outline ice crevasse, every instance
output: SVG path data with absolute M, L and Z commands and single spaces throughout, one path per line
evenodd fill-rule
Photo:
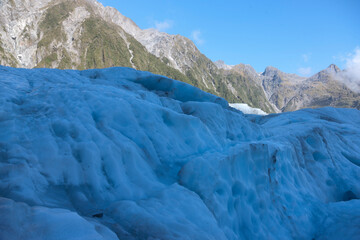
M 360 239 L 360 110 L 325 108 L 262 116 L 246 115 L 230 107 L 225 100 L 186 84 L 161 76 L 126 68 L 114 68 L 84 71 L 39 69 L 27 70 L 0 66 L 0 239 L 233 239 Z

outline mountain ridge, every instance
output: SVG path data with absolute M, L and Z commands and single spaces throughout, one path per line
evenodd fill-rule
M 230 80 L 223 76 L 212 61 L 200 52 L 192 41 L 180 35 L 171 35 L 152 29 L 142 30 L 130 19 L 124 16 L 114 8 L 104 7 L 101 3 L 91 0 L 78 0 L 74 1 L 64 0 L 45 1 L 38 3 L 34 1 L 24 5 L 22 0 L 6 0 L 0 10 L 10 16 L 24 8 L 28 14 L 18 15 L 9 22 L 9 18 L 1 18 L 4 28 L 0 29 L 2 46 L 4 50 L 1 59 L 1 63 L 8 66 L 29 68 L 38 67 L 45 67 L 65 69 L 75 69 L 98 68 L 117 66 L 124 66 L 167 76 L 193 85 L 211 93 L 221 96 L 232 102 L 245 102 L 254 107 L 259 107 L 269 112 L 273 112 L 271 105 L 261 91 L 261 87 L 239 76 L 233 76 Z M 238 81 L 247 83 L 245 92 Z M 14 40 L 11 36 L 13 29 L 18 29 L 14 34 Z
M 336 107 L 344 107 L 360 109 L 360 94 L 355 92 L 350 89 L 343 83 L 339 80 L 343 71 L 334 64 L 330 64 L 327 68 L 309 77 L 303 77 L 293 74 L 284 73 L 277 69 L 272 67 L 268 68 L 262 75 L 263 77 L 262 84 L 269 100 L 281 111 L 292 111 L 304 108 L 313 108 L 329 106 Z

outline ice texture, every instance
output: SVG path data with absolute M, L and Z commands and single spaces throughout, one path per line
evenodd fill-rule
M 246 115 L 230 107 L 225 100 L 186 84 L 161 76 L 126 68 L 81 71 L 40 69 L 26 70 L 0 66 L 0 239 L 241 239 L 360 239 L 360 110 L 327 108 L 319 109 L 306 109 L 294 112 L 264 116 Z

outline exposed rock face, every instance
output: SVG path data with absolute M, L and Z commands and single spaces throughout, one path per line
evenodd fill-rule
M 284 73 L 277 69 L 273 67 L 269 66 L 265 70 L 260 77 L 264 90 L 269 101 L 275 105 L 280 111 L 284 111 L 286 106 L 289 101 L 295 100 L 294 97 L 298 97 L 298 93 L 297 84 L 298 84 L 306 79 L 293 74 Z
M 0 21 L 1 25 L 0 32 L 1 37 L 0 41 L 3 51 L 7 57 L 1 57 L 1 64 L 25 67 L 29 68 L 34 66 L 36 52 L 37 48 L 38 28 L 39 22 L 41 18 L 42 12 L 41 8 L 48 5 L 50 1 L 46 0 L 41 1 L 29 0 L 25 1 L 17 0 L 9 0 L 7 1 L 2 1 L 0 8 Z
M 73 12 L 71 12 L 68 18 L 64 21 L 63 20 L 62 26 L 66 35 L 66 42 L 64 42 L 65 47 L 70 55 L 74 59 L 75 57 L 75 62 L 81 62 L 80 55 L 77 46 L 74 41 L 75 39 L 79 39 L 81 35 L 82 27 L 81 25 L 83 24 L 85 20 L 89 18 L 91 14 L 87 11 L 85 7 L 76 7 Z
M 120 13 L 119 11 L 114 8 L 110 7 L 105 7 L 101 4 L 95 0 L 91 1 L 95 7 L 95 10 L 105 21 L 114 23 L 115 24 L 122 27 L 127 33 L 133 36 L 135 36 L 137 33 L 143 31 L 129 18 L 128 18 Z
M 179 35 L 171 35 L 166 33 L 160 32 L 155 29 L 146 29 L 146 30 L 139 32 L 134 37 L 139 41 L 145 46 L 148 51 L 160 58 L 165 58 L 171 66 L 183 72 L 187 71 L 186 70 L 186 66 L 190 67 L 193 63 L 189 60 L 188 56 L 195 53 L 197 50 L 194 44 L 189 40 Z

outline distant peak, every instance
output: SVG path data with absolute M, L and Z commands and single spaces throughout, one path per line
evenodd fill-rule
M 329 65 L 329 66 L 326 70 L 337 73 L 341 71 L 341 69 L 334 64 L 333 64 Z
M 272 66 L 267 66 L 265 70 L 266 71 L 278 71 L 280 70 Z
M 265 76 L 274 75 L 279 72 L 280 72 L 280 70 L 272 66 L 268 66 L 262 74 L 263 75 Z
M 240 63 L 240 64 L 233 66 L 233 69 L 235 69 L 242 72 L 255 75 L 259 75 L 258 74 L 256 71 L 251 65 L 247 64 Z
M 228 70 L 232 69 L 233 66 L 232 65 L 228 65 L 222 60 L 218 60 L 215 62 L 213 63 L 218 67 L 216 68 Z
M 342 71 L 341 70 L 341 69 L 334 64 L 330 64 L 327 68 L 321 71 L 309 78 L 310 80 L 315 81 L 328 81 L 329 77 L 330 76 L 334 76 Z
M 216 66 L 221 68 L 222 66 L 226 65 L 224 61 L 222 60 L 218 60 L 213 63 L 216 65 Z

